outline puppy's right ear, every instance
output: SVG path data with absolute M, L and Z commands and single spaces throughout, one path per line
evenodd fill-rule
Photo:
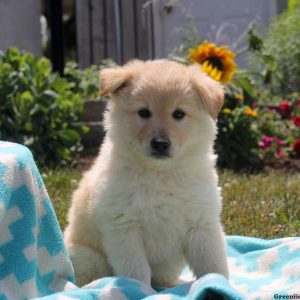
M 118 90 L 121 86 L 125 85 L 128 81 L 132 79 L 133 75 L 130 69 L 121 67 L 118 67 L 114 68 L 108 68 L 100 70 L 99 78 L 100 80 L 100 96 L 104 96 L 114 92 Z

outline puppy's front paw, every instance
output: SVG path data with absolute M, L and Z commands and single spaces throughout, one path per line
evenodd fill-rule
M 115 276 L 131 278 L 141 281 L 148 285 L 152 284 L 151 283 L 151 270 L 147 258 L 142 238 L 137 230 L 133 228 L 121 235 L 120 232 L 115 232 L 109 231 L 109 235 L 104 236 L 105 246 L 108 259 L 113 270 Z M 115 236 L 112 240 L 111 236 Z
M 185 254 L 188 262 L 190 266 L 197 278 L 199 278 L 207 274 L 212 273 L 217 273 L 222 275 L 227 278 L 229 277 L 228 267 L 227 262 L 225 247 L 226 244 L 223 232 L 220 226 L 216 226 L 214 227 L 202 228 L 195 230 L 189 238 L 187 245 Z

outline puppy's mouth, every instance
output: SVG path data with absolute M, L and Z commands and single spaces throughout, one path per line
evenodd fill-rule
M 160 153 L 153 151 L 152 151 L 150 156 L 156 159 L 160 159 L 162 160 L 166 159 L 171 158 L 171 157 L 170 153 Z

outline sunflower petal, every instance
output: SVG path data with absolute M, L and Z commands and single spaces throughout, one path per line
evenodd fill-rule
M 201 44 L 193 48 L 189 49 L 189 60 L 193 63 L 200 63 L 202 66 L 202 71 L 207 73 L 214 79 L 225 83 L 230 82 L 237 68 L 235 61 L 234 63 L 235 54 L 225 45 L 218 47 L 214 43 L 210 43 L 206 40 Z

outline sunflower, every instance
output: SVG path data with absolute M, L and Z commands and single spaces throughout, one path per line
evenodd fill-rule
M 202 65 L 202 70 L 212 77 L 214 79 L 221 82 L 226 83 L 230 82 L 235 71 L 237 67 L 236 63 L 234 62 L 235 54 L 231 51 L 225 45 L 218 47 L 213 43 L 208 43 L 208 41 L 204 41 L 203 43 L 194 48 L 189 49 L 189 60 L 193 63 L 198 63 Z

